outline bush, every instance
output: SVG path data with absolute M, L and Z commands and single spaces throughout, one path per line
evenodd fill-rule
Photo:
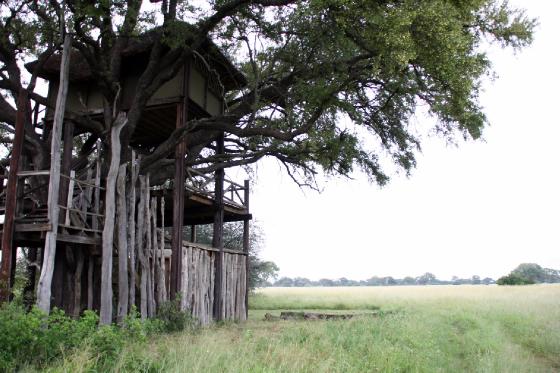
M 169 321 L 151 320 L 141 321 L 135 311 L 126 318 L 122 326 L 110 325 L 98 327 L 99 319 L 98 315 L 92 311 L 85 311 L 81 318 L 75 319 L 65 315 L 63 311 L 54 308 L 49 315 L 34 307 L 30 312 L 26 312 L 22 306 L 15 303 L 4 304 L 0 309 L 0 372 L 18 370 L 26 365 L 42 368 L 64 354 L 71 353 L 80 348 L 87 348 L 97 359 L 98 367 L 109 367 L 127 343 L 141 343 L 146 341 L 149 335 L 176 328 L 180 325 L 187 325 L 187 321 L 182 321 L 179 313 L 169 312 L 168 317 Z
M 511 273 L 508 275 L 500 278 L 495 282 L 499 285 L 526 285 L 533 284 L 536 283 L 532 280 L 519 275 L 515 273 Z
M 0 371 L 15 370 L 25 364 L 29 364 L 41 366 L 60 356 L 62 351 L 76 348 L 89 335 L 95 332 L 98 320 L 97 315 L 92 312 L 85 314 L 83 318 L 76 320 L 64 315 L 63 311 L 54 309 L 49 316 L 35 307 L 28 313 L 19 305 L 13 303 L 4 305 L 0 310 L 0 359 Z
M 187 329 L 192 331 L 196 329 L 197 323 L 190 313 L 182 311 L 180 305 L 180 298 L 176 298 L 175 300 L 163 303 L 159 308 L 156 317 L 162 324 L 163 331 L 170 333 L 171 332 L 179 332 Z

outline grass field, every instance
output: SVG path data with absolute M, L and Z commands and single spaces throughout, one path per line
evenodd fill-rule
M 244 324 L 226 324 L 203 329 L 198 332 L 159 337 L 143 345 L 130 345 L 120 356 L 114 370 L 119 371 L 205 372 L 560 372 L 560 285 L 533 285 L 520 287 L 468 286 L 314 288 L 273 288 L 261 290 L 251 298 L 250 320 Z M 279 314 L 279 310 L 331 310 L 337 312 L 373 313 L 379 307 L 378 316 L 362 316 L 342 321 L 262 321 L 265 313 Z M 62 364 L 52 368 L 53 371 L 87 371 L 97 359 L 85 350 L 67 357 Z

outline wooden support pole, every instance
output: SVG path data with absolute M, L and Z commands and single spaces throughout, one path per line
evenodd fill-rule
M 71 42 L 71 38 L 68 33 L 64 38 L 63 53 L 61 62 L 59 92 L 58 92 L 53 123 L 51 146 L 51 160 L 48 199 L 48 209 L 49 221 L 52 226 L 52 230 L 47 232 L 43 257 L 43 263 L 37 291 L 37 304 L 39 308 L 45 312 L 50 312 L 51 292 L 51 286 L 55 259 L 59 212 L 59 194 L 60 172 L 60 142 L 68 89 L 68 82 Z
M 171 270 L 170 293 L 170 300 L 174 300 L 180 291 L 181 278 L 182 237 L 184 214 L 185 175 L 184 174 L 184 160 L 186 152 L 186 143 L 183 141 L 177 145 L 175 155 L 175 172 L 173 196 L 173 222 L 172 241 Z M 183 126 L 185 122 L 183 103 L 177 106 L 177 120 L 176 125 L 178 128 Z
M 127 164 L 120 165 L 117 180 L 117 231 L 118 253 L 118 295 L 117 322 L 121 324 L 128 312 L 129 290 L 128 265 L 127 222 L 126 187 Z
M 122 112 L 117 115 L 111 130 L 111 157 L 109 169 L 107 177 L 105 193 L 105 217 L 102 238 L 102 256 L 101 289 L 100 325 L 106 325 L 111 324 L 112 320 L 113 308 L 112 272 L 113 268 L 113 251 L 115 220 L 115 200 L 116 184 L 120 161 L 121 144 L 120 141 L 120 132 L 127 122 L 126 113 Z
M 36 247 L 29 247 L 27 254 L 27 260 L 28 264 L 26 269 L 27 271 L 27 283 L 23 291 L 24 295 L 24 304 L 27 310 L 31 309 L 33 303 L 35 286 L 36 272 L 36 268 L 38 260 L 37 249 Z
M 146 230 L 145 216 L 146 192 L 147 185 L 145 176 L 141 175 L 139 178 L 139 192 L 138 215 L 136 227 L 137 228 L 136 235 L 136 244 L 137 258 L 140 264 L 141 271 L 140 274 L 140 314 L 143 321 L 147 316 L 147 267 L 145 253 L 145 239 L 144 241 Z
M 18 97 L 15 133 L 14 137 L 6 190 L 5 216 L 3 225 L 2 242 L 2 261 L 0 271 L 0 302 L 9 301 L 11 296 L 12 282 L 15 266 L 17 247 L 14 247 L 13 238 L 17 199 L 17 189 L 19 164 L 23 146 L 26 115 L 27 99 L 28 101 L 27 91 L 21 90 Z
M 197 238 L 196 231 L 196 225 L 191 225 L 190 240 L 193 243 L 195 243 Z
M 129 229 L 128 238 L 129 260 L 130 269 L 129 286 L 129 311 L 136 303 L 136 275 L 137 269 L 136 260 L 137 256 L 136 233 L 136 185 L 138 177 L 138 166 L 136 162 L 136 155 L 134 151 L 132 151 L 131 158 L 131 171 L 129 195 L 128 209 L 129 216 L 128 231 Z
M 64 175 L 68 175 L 73 178 L 71 174 L 71 167 L 73 143 L 74 126 L 72 122 L 65 122 L 63 128 L 63 146 L 62 159 L 60 169 L 60 174 Z M 67 202 L 72 200 L 73 188 L 69 188 L 70 184 L 73 184 L 73 180 L 63 177 L 60 180 L 59 205 L 66 207 L 73 207 Z M 66 222 L 63 224 L 69 225 L 69 211 L 62 210 L 59 219 Z
M 223 234 L 224 208 L 223 196 L 224 176 L 224 170 L 220 169 L 215 172 L 215 186 L 214 194 L 215 198 L 214 203 L 215 213 L 214 211 L 213 233 L 212 246 L 219 250 L 215 253 L 216 257 L 214 264 L 215 275 L 214 294 L 214 308 L 213 312 L 215 321 L 223 320 L 225 316 L 224 314 L 223 293 L 225 289 L 223 289 L 223 263 L 224 259 Z M 216 141 L 216 153 L 221 155 L 224 151 L 224 136 L 222 133 Z
M 243 251 L 247 254 L 245 257 L 246 262 L 245 265 L 245 305 L 245 319 L 249 318 L 248 317 L 248 303 L 250 283 L 250 257 L 249 253 L 250 249 L 250 223 L 249 219 L 245 219 L 243 226 Z M 249 180 L 244 180 L 244 199 L 246 211 L 247 215 L 249 212 L 249 208 L 250 186 Z

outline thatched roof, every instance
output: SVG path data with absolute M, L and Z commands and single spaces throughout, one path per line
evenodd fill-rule
M 246 78 L 220 50 L 208 37 L 197 51 L 208 63 L 212 69 L 216 70 L 220 76 L 220 80 L 227 91 L 240 88 L 247 84 Z M 160 28 L 156 28 L 130 40 L 127 47 L 122 51 L 123 59 L 123 67 L 128 62 L 132 62 L 136 59 L 148 58 L 148 55 L 153 45 L 155 37 Z M 76 82 L 86 82 L 94 79 L 89 65 L 85 59 L 78 51 L 74 50 L 71 55 L 70 76 L 70 80 Z M 57 80 L 59 75 L 61 55 L 57 53 L 48 59 L 44 64 L 39 74 L 40 77 L 48 80 Z M 38 61 L 34 61 L 24 65 L 30 72 L 34 70 L 37 65 Z M 187 30 L 193 27 L 185 23 L 183 26 Z

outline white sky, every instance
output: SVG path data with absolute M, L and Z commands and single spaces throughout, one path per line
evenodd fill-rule
M 251 197 L 251 207 L 254 218 L 259 221 L 266 234 L 266 244 L 260 255 L 279 264 L 281 276 L 301 276 L 313 279 L 346 277 L 353 279 L 365 279 L 375 275 L 401 277 L 431 272 L 441 279 L 448 279 L 452 276 L 469 277 L 475 274 L 496 278 L 507 273 L 521 262 L 535 262 L 548 268 L 560 268 L 560 176 L 557 162 L 560 158 L 560 121 L 557 114 L 560 103 L 560 75 L 558 71 L 560 27 L 556 21 L 560 10 L 560 2 L 547 0 L 516 0 L 509 3 L 527 9 L 530 16 L 540 18 L 534 44 L 517 55 L 509 50 L 492 50 L 491 56 L 498 79 L 488 83 L 481 100 L 492 125 L 485 132 L 485 142 L 462 143 L 458 148 L 448 146 L 438 137 L 423 142 L 423 154 L 418 157 L 418 166 L 409 177 L 395 175 L 387 186 L 380 188 L 361 177 L 353 181 L 334 179 L 322 184 L 324 192 L 300 191 L 273 160 L 259 165 L 258 178 Z

